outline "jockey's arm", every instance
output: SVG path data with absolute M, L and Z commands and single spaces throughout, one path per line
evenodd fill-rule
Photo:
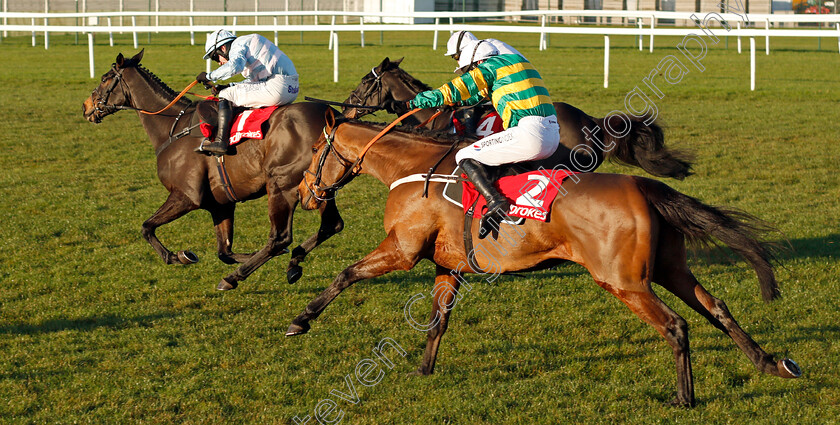
M 231 44 L 228 61 L 215 70 L 214 70 L 208 74 L 208 78 L 214 81 L 219 81 L 228 79 L 242 72 L 246 66 L 246 58 L 247 48 L 245 44 L 240 44 L 235 41 Z
M 492 72 L 482 72 L 482 67 L 477 67 L 474 69 L 456 78 L 437 89 L 419 93 L 411 102 L 413 107 L 426 108 L 432 108 L 447 105 L 453 105 L 459 102 L 465 105 L 472 105 L 476 104 L 488 96 L 490 91 L 488 81 L 492 84 Z

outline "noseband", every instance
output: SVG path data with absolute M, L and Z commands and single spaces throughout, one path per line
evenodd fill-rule
M 106 116 L 123 109 L 135 109 L 131 107 L 113 105 L 107 103 L 112 92 L 116 89 L 117 85 L 125 84 L 122 78 L 122 73 L 115 63 L 113 63 L 111 68 L 114 73 L 114 76 L 110 84 L 105 91 L 103 95 L 98 92 L 99 86 L 92 91 L 92 95 L 96 95 L 97 100 L 94 104 L 94 110 L 99 113 L 98 120 L 100 120 Z M 127 90 L 122 90 L 128 100 Z
M 341 122 L 336 122 L 328 135 L 324 126 L 323 133 L 326 141 L 326 145 L 319 158 L 317 170 L 314 174 L 308 170 L 304 170 L 304 182 L 312 197 L 319 201 L 325 201 L 335 198 L 335 193 L 359 175 L 356 165 L 360 164 L 361 160 L 353 161 L 348 159 L 336 150 L 332 142 L 335 138 L 336 131 Z M 347 167 L 344 174 L 334 184 L 324 187 L 320 187 L 322 178 L 323 168 L 329 155 L 333 156 L 343 165 Z M 311 175 L 315 177 L 312 186 L 306 182 L 306 175 Z M 323 197 L 317 195 L 316 190 L 326 193 Z

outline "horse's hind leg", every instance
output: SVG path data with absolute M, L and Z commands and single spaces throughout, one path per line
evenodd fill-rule
M 180 251 L 176 253 L 171 252 L 160 242 L 155 233 L 156 228 L 168 223 L 198 208 L 198 205 L 181 192 L 177 191 L 172 191 L 169 195 L 167 199 L 161 207 L 148 219 L 143 223 L 141 232 L 143 236 L 152 247 L 159 254 L 166 264 L 191 264 L 198 261 L 198 257 L 190 251 Z
M 234 253 L 232 250 L 234 227 L 234 221 L 235 203 L 218 205 L 211 209 L 210 212 L 213 220 L 217 243 L 217 255 L 220 260 L 227 264 L 244 263 L 252 257 L 253 253 L 246 254 L 238 253 Z
M 317 233 L 298 246 L 293 249 L 287 272 L 287 280 L 289 284 L 295 283 L 302 275 L 302 269 L 299 265 L 305 258 L 309 252 L 313 250 L 323 242 L 343 230 L 344 224 L 336 206 L 334 199 L 330 199 L 321 206 L 321 222 L 320 227 Z
M 627 291 L 616 288 L 607 283 L 596 282 L 602 287 L 616 296 L 629 307 L 631 311 L 647 323 L 654 327 L 666 340 L 671 346 L 675 358 L 677 374 L 677 395 L 671 404 L 686 407 L 695 406 L 693 379 L 690 359 L 688 329 L 687 322 L 654 294 L 647 284 L 647 291 Z
M 713 325 L 728 335 L 753 363 L 758 370 L 773 375 L 785 378 L 795 378 L 801 376 L 801 371 L 797 364 L 789 359 L 775 361 L 773 356 L 764 351 L 739 325 L 733 317 L 723 301 L 711 295 L 696 279 L 687 267 L 684 243 L 681 236 L 670 234 L 663 228 L 662 237 L 668 238 L 674 243 L 665 243 L 658 253 L 657 263 L 654 272 L 654 281 L 671 292 L 704 317 Z

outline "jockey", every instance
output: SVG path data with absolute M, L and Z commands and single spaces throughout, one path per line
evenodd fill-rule
M 491 229 L 488 218 L 495 217 L 499 220 L 509 209 L 509 203 L 495 188 L 490 180 L 484 165 L 493 166 L 548 158 L 559 145 L 559 129 L 552 101 L 539 73 L 523 56 L 516 54 L 501 54 L 497 48 L 485 40 L 472 40 L 462 50 L 458 63 L 465 73 L 437 89 L 421 92 L 408 104 L 412 108 L 430 108 L 456 104 L 473 105 L 486 98 L 491 99 L 495 108 L 502 118 L 504 131 L 488 136 L 457 152 L 456 160 L 479 192 L 487 201 L 487 212 L 482 220 L 479 238 L 485 238 Z
M 297 96 L 299 89 L 298 75 L 292 61 L 273 43 L 259 34 L 251 34 L 238 37 L 228 31 L 221 29 L 208 34 L 205 46 L 204 60 L 210 58 L 222 65 L 210 73 L 201 72 L 195 79 L 208 86 L 213 82 L 230 78 L 239 73 L 248 79 L 241 82 L 215 86 L 214 93 L 220 98 L 218 112 L 218 126 L 215 139 L 211 144 L 207 137 L 195 151 L 219 155 L 226 154 L 229 144 L 229 136 L 232 123 L 232 106 L 255 108 L 293 103 Z
M 491 107 L 488 103 L 484 103 L 471 108 L 464 108 L 456 110 L 453 119 L 457 122 L 456 127 L 458 134 L 464 132 L 478 135 L 480 132 L 477 127 L 480 125 L 482 111 Z M 469 42 L 478 40 L 476 36 L 467 31 L 457 31 L 451 35 L 447 43 L 447 51 L 444 56 L 451 56 L 457 63 L 463 49 Z M 525 58 L 525 56 L 513 47 L 497 39 L 489 38 L 484 41 L 496 47 L 500 54 L 514 54 Z M 458 73 L 462 70 L 460 64 L 453 72 Z

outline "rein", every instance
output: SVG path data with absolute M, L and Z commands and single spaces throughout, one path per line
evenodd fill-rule
M 93 92 L 96 93 L 99 100 L 95 105 L 95 110 L 104 112 L 108 115 L 119 110 L 134 110 L 140 113 L 148 115 L 157 115 L 165 111 L 171 107 L 176 103 L 196 85 L 199 84 L 197 80 L 193 81 L 184 89 L 167 105 L 158 111 L 154 112 L 143 110 L 132 106 L 114 105 L 107 104 L 108 99 L 117 86 L 125 84 L 122 77 L 122 70 L 118 68 L 116 64 L 112 64 L 112 69 L 114 73 L 113 81 L 106 90 L 104 96 L 99 94 L 94 88 Z

